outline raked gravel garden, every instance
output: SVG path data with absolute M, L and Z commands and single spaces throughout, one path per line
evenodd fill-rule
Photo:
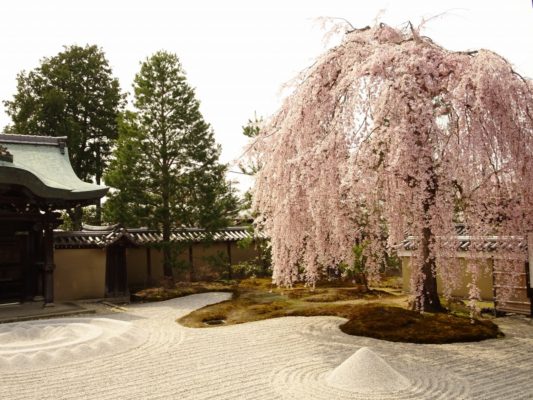
M 287 317 L 206 329 L 188 328 L 176 323 L 177 319 L 201 307 L 229 299 L 230 293 L 202 293 L 161 302 L 129 305 L 124 312 L 15 323 L 0 325 L 0 399 L 321 399 L 533 399 L 533 325 L 530 319 L 515 317 L 500 318 L 497 322 L 506 337 L 478 342 L 437 345 L 398 343 L 344 334 L 338 327 L 345 319 L 334 317 Z

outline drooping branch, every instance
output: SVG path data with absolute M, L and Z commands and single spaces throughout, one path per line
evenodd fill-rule
M 254 207 L 261 215 L 261 225 L 271 237 L 275 281 L 279 284 L 292 282 L 298 275 L 298 267 L 302 267 L 306 279 L 312 281 L 319 278 L 322 272 L 341 263 L 351 263 L 352 246 L 363 234 L 378 241 L 386 231 L 389 248 L 401 240 L 406 230 L 420 238 L 427 236 L 427 246 L 419 246 L 413 257 L 413 271 L 420 276 L 412 292 L 423 301 L 425 280 L 439 270 L 439 261 L 454 254 L 455 249 L 448 238 L 455 233 L 455 223 L 459 221 L 482 233 L 520 235 L 533 226 L 532 159 L 526 155 L 533 148 L 532 83 L 515 74 L 507 61 L 495 53 L 485 50 L 462 52 L 449 51 L 420 35 L 412 25 L 401 31 L 380 23 L 375 28 L 347 32 L 342 44 L 326 52 L 305 72 L 305 76 L 253 144 L 260 156 L 263 167 L 257 177 L 254 192 Z M 381 262 L 383 245 L 376 242 L 366 247 L 367 271 L 375 277 Z M 505 218 L 491 224 L 506 206 Z M 519 193 L 520 201 L 503 200 Z M 427 270 L 427 260 L 435 260 L 435 265 Z M 447 276 L 460 276 L 447 270 Z M 500 183 L 494 184 L 496 174 Z M 458 187 L 462 192 L 458 201 Z

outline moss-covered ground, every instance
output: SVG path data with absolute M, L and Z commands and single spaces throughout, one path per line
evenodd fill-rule
M 237 288 L 237 283 L 215 282 L 179 282 L 171 287 L 166 287 L 162 286 L 149 288 L 138 291 L 132 295 L 133 301 L 147 302 L 162 301 L 194 294 L 210 292 L 234 292 Z
M 137 300 L 150 301 L 164 300 L 186 295 L 211 291 L 225 291 L 233 293 L 232 299 L 196 310 L 177 321 L 185 326 L 199 328 L 236 324 L 273 318 L 291 316 L 339 316 L 349 320 L 339 327 L 344 332 L 351 335 L 364 336 L 390 341 L 420 343 L 446 343 L 476 341 L 503 336 L 495 323 L 488 319 L 471 319 L 465 316 L 452 313 L 441 314 L 420 313 L 407 309 L 408 303 L 407 297 L 393 288 L 366 289 L 362 286 L 353 286 L 346 283 L 321 282 L 314 290 L 300 286 L 290 289 L 273 288 L 268 279 L 249 279 L 238 282 L 223 282 L 178 284 L 174 287 L 147 289 L 135 294 Z

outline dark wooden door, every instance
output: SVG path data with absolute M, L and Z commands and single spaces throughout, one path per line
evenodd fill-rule
M 22 301 L 24 297 L 24 274 L 26 265 L 26 236 L 4 236 L 0 237 L 0 302 L 7 302 Z
M 126 247 L 118 244 L 117 245 L 113 245 L 107 248 L 106 269 L 106 297 L 114 297 L 127 296 L 128 294 L 126 255 Z

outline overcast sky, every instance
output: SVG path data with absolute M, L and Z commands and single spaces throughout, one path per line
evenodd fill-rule
M 506 57 L 520 73 L 533 78 L 533 9 L 531 0 L 490 1 L 486 0 L 448 0 L 444 1 L 422 0 L 351 0 L 215 1 L 114 0 L 68 1 L 11 0 L 0 2 L 0 100 L 10 99 L 14 93 L 16 73 L 37 67 L 41 58 L 57 55 L 64 45 L 95 44 L 102 47 L 123 90 L 130 92 L 133 79 L 139 68 L 139 63 L 157 50 L 163 49 L 178 54 L 187 73 L 189 82 L 195 88 L 205 119 L 213 126 L 217 140 L 222 146 L 222 161 L 229 162 L 239 157 L 246 142 L 240 129 L 254 114 L 267 116 L 275 112 L 280 103 L 279 87 L 291 79 L 325 49 L 322 39 L 324 33 L 314 19 L 321 17 L 343 17 L 357 27 L 371 25 L 379 15 L 379 21 L 398 27 L 410 19 L 416 25 L 422 20 L 444 13 L 426 24 L 423 33 L 438 43 L 452 50 L 488 48 Z M 10 122 L 0 104 L 0 129 Z

